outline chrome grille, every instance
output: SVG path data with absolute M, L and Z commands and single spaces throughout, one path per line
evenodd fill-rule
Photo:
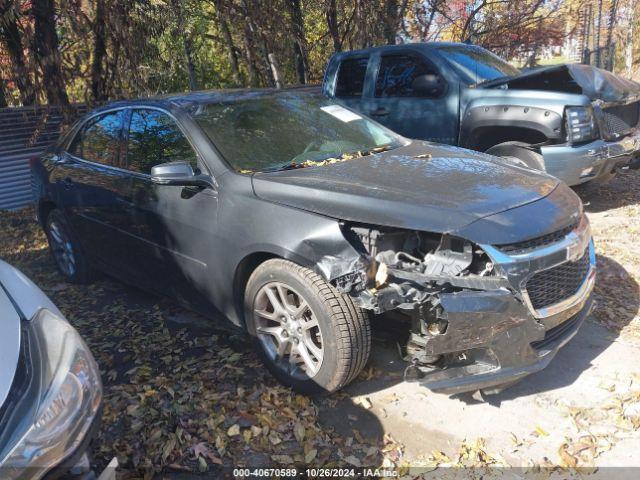
M 576 293 L 585 280 L 590 267 L 589 250 L 588 247 L 581 258 L 576 261 L 564 263 L 553 268 L 535 273 L 527 282 L 525 286 L 532 306 L 536 310 L 550 306 L 562 301 L 570 297 Z
M 526 253 L 533 250 L 552 244 L 561 240 L 577 227 L 577 222 L 564 228 L 551 233 L 524 241 L 510 244 L 496 245 L 503 252 L 512 255 L 516 255 Z
M 620 105 L 607 107 L 602 110 L 603 117 L 609 139 L 625 135 L 638 125 L 638 123 L 640 112 L 640 102 L 635 102 L 625 105 Z

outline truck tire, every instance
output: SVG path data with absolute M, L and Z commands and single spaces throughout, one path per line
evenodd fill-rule
M 514 158 L 521 161 L 529 167 L 533 169 L 545 171 L 544 163 L 542 155 L 532 150 L 529 144 L 514 141 L 512 142 L 505 142 L 494 146 L 488 149 L 485 153 L 492 155 L 508 158 Z
M 355 305 L 350 297 L 339 292 L 319 275 L 311 270 L 282 259 L 270 259 L 258 266 L 249 279 L 245 291 L 244 313 L 247 328 L 267 369 L 281 382 L 299 392 L 308 395 L 328 394 L 336 391 L 348 384 L 357 376 L 367 363 L 371 347 L 371 333 L 369 319 L 365 311 Z
M 81 247 L 80 243 L 60 210 L 54 208 L 47 216 L 44 222 L 44 228 L 52 256 L 58 270 L 65 278 L 68 282 L 80 284 L 89 283 L 94 277 L 94 272 L 89 263 Z

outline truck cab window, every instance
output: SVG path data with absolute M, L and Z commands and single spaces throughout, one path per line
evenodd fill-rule
M 386 55 L 382 57 L 381 62 L 376 81 L 375 94 L 376 97 L 427 97 L 434 98 L 440 96 L 442 93 L 444 85 L 436 69 L 429 64 L 424 60 L 416 55 L 400 54 L 402 55 Z M 431 76 L 435 80 L 440 79 L 440 85 L 430 90 L 420 89 L 416 89 L 414 82 L 417 78 L 426 75 Z
M 339 67 L 337 78 L 335 94 L 336 97 L 361 97 L 363 92 L 368 61 L 368 57 L 363 58 L 351 58 L 343 60 Z

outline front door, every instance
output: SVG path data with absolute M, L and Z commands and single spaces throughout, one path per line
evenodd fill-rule
M 136 267 L 141 274 L 140 282 L 150 288 L 170 294 L 200 310 L 206 297 L 203 286 L 207 286 L 207 254 L 211 246 L 208 241 L 210 231 L 215 224 L 217 216 L 217 192 L 209 188 L 203 188 L 157 185 L 152 183 L 150 175 L 153 166 L 163 163 L 177 161 L 188 161 L 195 171 L 203 171 L 204 167 L 191 145 L 173 118 L 166 112 L 154 109 L 132 108 L 126 139 L 126 168 L 130 171 L 133 208 L 128 232 L 134 240 L 132 246 L 136 259 Z
M 435 66 L 425 56 L 413 51 L 395 52 L 372 58 L 374 65 L 373 70 L 377 72 L 373 95 L 365 95 L 363 112 L 394 131 L 406 137 L 456 145 L 458 132 L 459 110 L 458 102 L 459 98 L 457 85 L 448 83 Z M 414 89 L 414 79 L 428 74 L 438 79 L 438 86 L 428 91 Z

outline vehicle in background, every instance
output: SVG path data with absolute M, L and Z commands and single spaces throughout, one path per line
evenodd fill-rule
M 499 156 L 516 158 L 532 168 L 545 171 L 572 186 L 596 179 L 608 179 L 617 168 L 628 165 L 639 168 L 640 132 L 638 128 L 640 111 L 640 85 L 603 70 L 585 65 L 559 65 L 523 72 L 481 47 L 466 44 L 433 42 L 387 46 L 339 53 L 332 57 L 326 70 L 323 86 L 324 94 L 374 119 L 403 136 L 459 146 Z
M 451 393 L 508 384 L 545 367 L 577 330 L 591 309 L 595 270 L 595 255 L 588 222 L 577 194 L 555 178 L 497 157 L 459 148 L 409 140 L 321 95 L 297 89 L 214 91 L 113 103 L 84 116 L 33 168 L 38 214 L 60 272 L 70 281 L 86 282 L 95 267 L 134 285 L 172 296 L 209 317 L 224 316 L 251 334 L 267 368 L 285 384 L 309 394 L 334 392 L 353 380 L 367 363 L 371 347 L 369 315 L 380 315 L 406 332 L 407 377 L 423 380 L 430 389 Z
M 84 479 L 93 477 L 86 449 L 99 423 L 102 398 L 102 388 L 99 370 L 87 346 L 80 336 L 43 292 L 19 271 L 0 260 L 0 423 L 0 479 L 38 479 L 44 476 Z

